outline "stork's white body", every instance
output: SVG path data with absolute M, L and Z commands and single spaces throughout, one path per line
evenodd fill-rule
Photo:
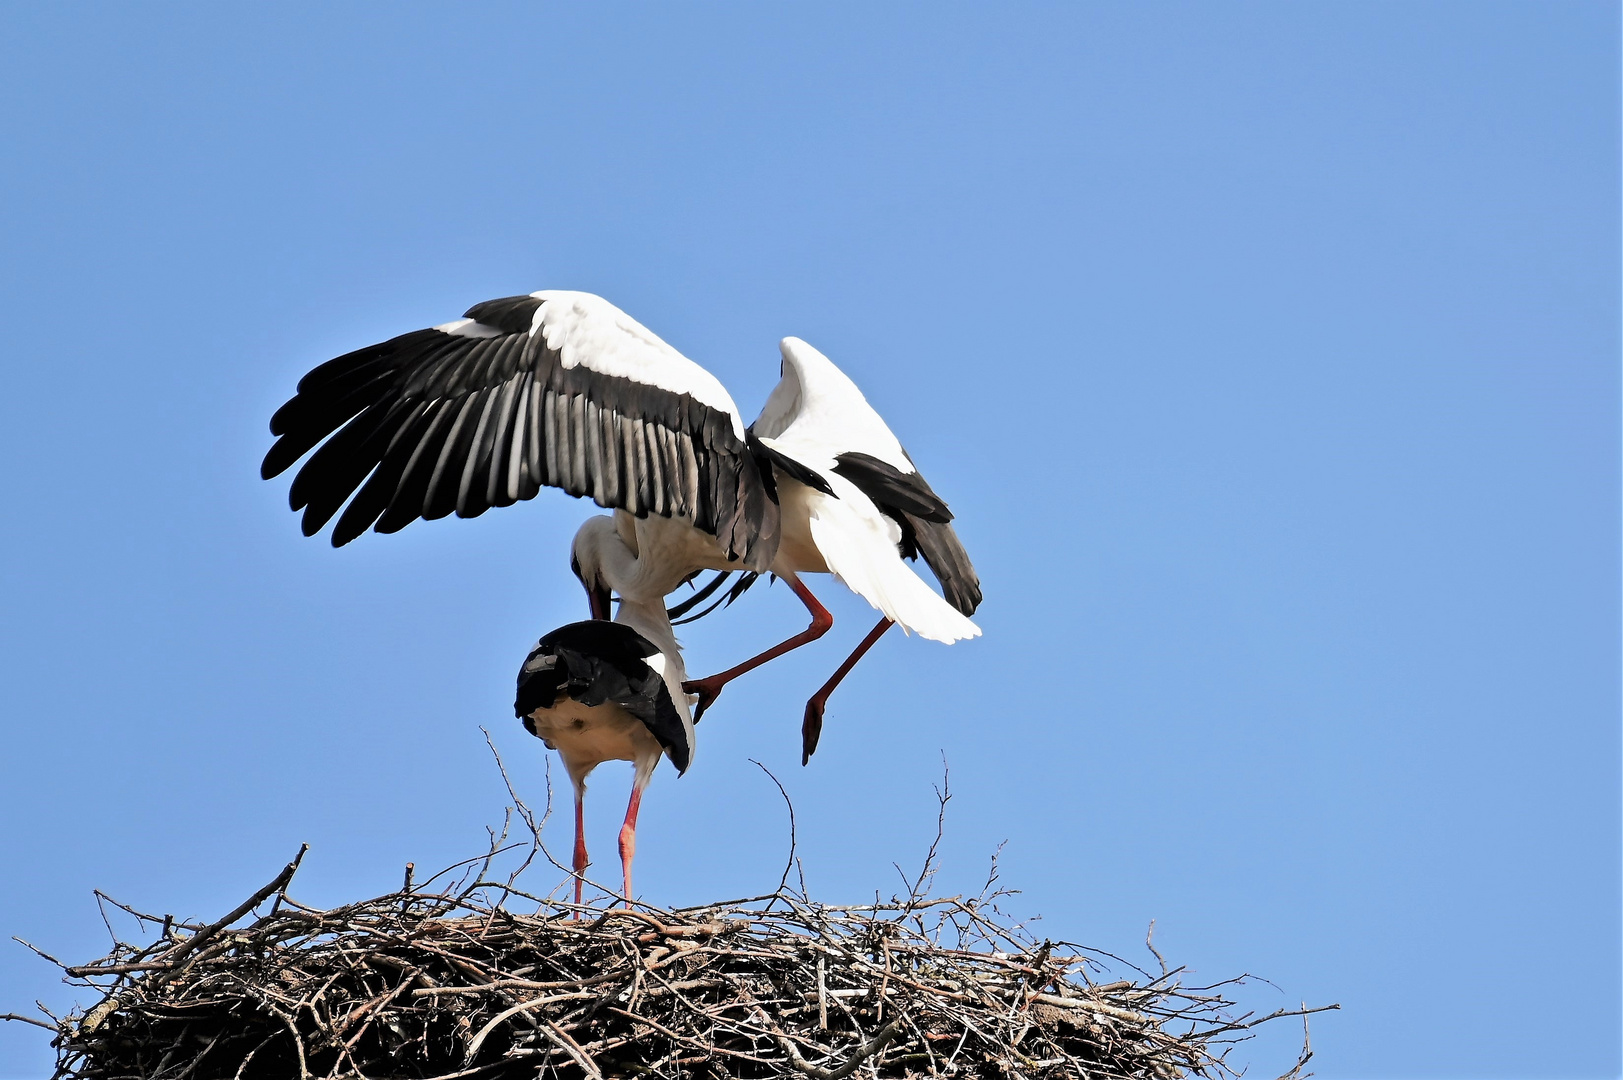
M 909 475 L 917 472 L 899 441 L 851 380 L 822 353 L 798 338 L 782 340 L 783 375 L 751 429 L 762 442 L 816 472 L 834 490 L 831 496 L 783 475 L 779 479 L 782 536 L 773 570 L 783 576 L 794 573 L 829 572 L 904 629 L 945 643 L 979 636 L 981 630 L 922 581 L 900 556 L 901 528 L 864 493 L 834 470 L 840 454 L 859 452 L 876 458 Z
M 597 532 L 593 542 L 603 545 L 599 555 L 606 583 L 626 601 L 649 605 L 662 604 L 664 598 L 697 571 L 737 569 L 737 563 L 727 559 L 714 537 L 701 531 L 685 518 L 650 515 L 640 518 L 619 509 L 612 516 L 613 530 L 587 522 L 582 528 Z M 600 516 L 593 521 L 609 520 L 608 516 Z
M 762 442 L 818 474 L 834 491 L 830 496 L 784 474 L 777 475 L 781 535 L 771 571 L 788 580 L 805 573 L 830 573 L 905 630 L 948 643 L 980 635 L 979 628 L 935 593 L 899 555 L 900 527 L 851 482 L 833 470 L 841 453 L 858 452 L 877 458 L 907 475 L 917 471 L 899 441 L 851 380 L 817 349 L 795 337 L 781 341 L 782 376 L 751 429 Z M 635 516 L 620 510 L 613 515 L 613 529 L 588 521 L 581 532 L 597 550 L 604 582 L 623 597 L 650 603 L 672 591 L 697 570 L 735 568 L 712 537 L 680 517 Z

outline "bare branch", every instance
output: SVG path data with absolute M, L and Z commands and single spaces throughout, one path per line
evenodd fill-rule
M 1259 1017 L 1237 1003 L 1249 975 L 1195 987 L 1146 940 L 1161 969 L 1153 974 L 1073 943 L 1035 940 L 1028 927 L 999 913 L 996 861 L 978 897 L 930 897 L 926 891 L 938 868 L 949 789 L 940 784 L 936 836 L 906 896 L 859 905 L 826 906 L 788 888 L 796 857 L 796 825 L 785 787 L 762 765 L 790 807 L 790 856 L 774 893 L 678 910 L 577 906 L 525 892 L 519 877 L 545 849 L 539 817 L 520 799 L 492 745 L 513 808 L 484 851 L 418 883 L 412 866 L 390 894 L 325 910 L 297 903 L 285 894 L 299 859 L 220 921 L 182 926 L 136 915 L 148 942 L 117 942 L 101 961 L 64 970 L 103 995 L 90 1010 L 47 1022 L 13 1014 L 0 1015 L 54 1032 L 58 1080 L 108 1080 L 119 1075 L 182 1080 L 205 1076 L 511 1078 L 544 1075 L 580 1080 L 635 1074 L 645 1080 L 722 1075 L 897 1078 L 926 1075 L 1237 1080 L 1229 1051 L 1263 1024 L 1301 1015 L 1304 1024 L 1302 1052 L 1283 1080 L 1303 1080 L 1312 1052 L 1306 1017 L 1330 1007 L 1281 1009 Z M 536 905 L 534 911 L 512 911 L 514 897 Z M 522 826 L 531 843 L 507 837 Z
M 777 895 L 784 892 L 791 870 L 796 866 L 797 833 L 794 806 L 785 788 L 776 776 L 760 760 L 748 759 L 764 772 L 777 788 L 786 805 L 789 821 L 789 850 L 785 867 L 776 891 Z

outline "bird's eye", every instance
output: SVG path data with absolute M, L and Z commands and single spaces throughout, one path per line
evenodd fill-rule
M 581 568 L 578 559 L 572 555 L 571 560 L 571 569 L 574 575 L 579 579 L 584 580 Z

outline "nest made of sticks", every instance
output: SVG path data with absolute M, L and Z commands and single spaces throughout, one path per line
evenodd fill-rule
M 515 883 L 541 847 L 538 823 L 518 804 L 534 838 L 521 866 L 506 878 L 491 872 L 506 830 L 448 886 L 451 871 L 387 894 L 323 911 L 288 895 L 299 859 L 223 918 L 207 924 L 156 917 L 116 903 L 152 934 L 146 944 L 120 944 L 92 964 L 63 967 L 70 981 L 102 991 L 102 1001 L 82 1013 L 36 1022 L 53 1030 L 58 1080 L 195 1080 L 312 1077 L 506 1080 L 521 1077 L 913 1077 L 1233 1078 L 1226 1055 L 1261 1024 L 1288 1015 L 1304 1017 L 1304 1050 L 1287 1077 L 1299 1077 L 1308 1058 L 1306 1008 L 1240 1015 L 1230 994 L 1244 977 L 1208 986 L 1185 986 L 1180 968 L 1145 971 L 1103 953 L 1066 943 L 1035 940 L 997 910 L 996 871 L 979 897 L 924 898 L 935 848 L 907 896 L 860 906 L 823 906 L 783 882 L 771 895 L 683 909 L 581 907 L 526 893 Z M 1112 965 L 1131 977 L 1101 981 Z

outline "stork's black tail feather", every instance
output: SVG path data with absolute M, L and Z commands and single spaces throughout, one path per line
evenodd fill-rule
M 951 524 L 929 521 L 903 511 L 902 516 L 911 528 L 914 544 L 941 584 L 945 600 L 966 616 L 972 616 L 982 601 L 979 578 Z

